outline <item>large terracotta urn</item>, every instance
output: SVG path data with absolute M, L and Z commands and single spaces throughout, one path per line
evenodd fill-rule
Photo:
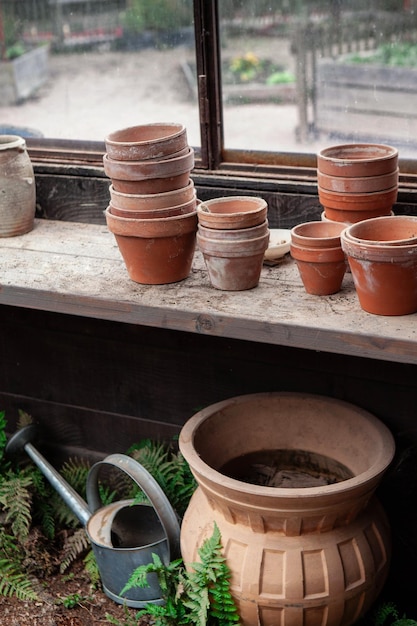
M 351 404 L 322 396 L 279 392 L 240 396 L 212 405 L 195 414 L 183 427 L 180 437 L 180 448 L 199 484 L 183 519 L 181 534 L 181 553 L 186 564 L 198 559 L 197 549 L 212 532 L 215 521 L 220 529 L 225 555 L 232 574 L 231 589 L 244 626 L 348 626 L 358 620 L 376 599 L 387 577 L 390 557 L 390 533 L 386 516 L 374 493 L 394 455 L 394 440 L 388 429 L 373 415 Z

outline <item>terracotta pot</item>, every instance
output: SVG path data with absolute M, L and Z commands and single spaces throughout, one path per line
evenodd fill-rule
M 384 216 L 388 216 L 393 213 L 390 206 L 385 209 L 379 209 L 366 211 L 348 210 L 341 210 L 325 207 L 324 213 L 327 219 L 331 221 L 343 223 L 348 225 L 360 222 L 366 220 Z
M 109 188 L 111 203 L 115 208 L 125 210 L 139 211 L 143 210 L 146 211 L 171 207 L 180 205 L 196 198 L 196 193 L 193 181 L 189 180 L 186 186 L 175 190 L 161 193 L 145 194 L 136 194 L 117 192 L 111 184 Z
M 198 209 L 198 213 L 199 223 L 203 226 L 214 229 L 237 229 L 253 227 L 265 221 L 268 209 L 266 201 L 261 198 L 249 196 L 231 196 L 212 199 L 202 202 Z
M 142 195 L 147 194 L 151 195 L 152 194 L 168 192 L 182 188 L 186 186 L 189 180 L 189 171 L 176 176 L 162 178 L 135 180 L 131 180 L 133 181 L 112 179 L 113 187 L 118 191 L 128 194 L 138 194 Z
M 151 219 L 169 217 L 191 213 L 196 211 L 196 198 L 192 199 L 192 200 L 180 205 L 158 209 L 148 210 L 139 210 L 137 211 L 120 209 L 115 207 L 110 202 L 110 212 L 114 215 L 121 217 L 132 219 Z
M 120 160 L 139 161 L 150 159 L 163 159 L 171 156 L 188 147 L 186 129 L 182 124 L 170 123 L 155 123 L 135 126 L 114 131 L 105 137 L 105 142 L 107 153 L 112 159 Z
M 235 240 L 208 239 L 197 233 L 197 243 L 203 255 L 212 286 L 217 289 L 229 291 L 241 291 L 256 287 L 259 282 L 265 251 L 268 247 L 269 233 L 255 239 Z
M 342 283 L 346 270 L 346 259 L 341 246 L 328 248 L 310 248 L 291 244 L 290 249 L 290 253 L 292 257 L 296 262 L 298 270 L 306 292 L 312 295 L 316 295 L 320 296 L 333 294 L 340 291 Z
M 190 274 L 195 248 L 195 243 L 197 227 L 197 212 L 189 214 L 159 219 L 128 219 L 112 215 L 108 207 L 105 212 L 108 229 L 114 234 L 131 280 L 144 284 L 160 284 L 176 282 L 184 279 Z
M 311 248 L 320 248 L 341 247 L 340 234 L 345 227 L 343 224 L 336 222 L 311 221 L 296 225 L 291 231 L 291 240 L 294 245 L 305 246 Z
M 317 175 L 318 183 L 321 188 L 327 190 L 342 193 L 368 193 L 386 190 L 398 185 L 398 176 L 399 172 L 398 168 L 392 172 L 379 176 L 353 177 L 349 177 L 333 176 L 324 174 L 318 170 Z
M 201 236 L 209 239 L 224 240 L 228 240 L 230 241 L 244 239 L 244 240 L 251 239 L 256 239 L 269 233 L 268 222 L 266 219 L 265 221 L 258 225 L 253 227 L 238 229 L 220 229 L 208 228 L 199 223 L 198 232 Z
M 397 199 L 398 191 L 398 187 L 396 186 L 390 189 L 382 191 L 369 193 L 348 193 L 328 191 L 318 187 L 319 200 L 326 209 L 331 208 L 340 210 L 359 211 L 366 211 L 389 208 L 389 212 Z
M 355 406 L 335 399 L 297 393 L 264 393 L 232 398 L 207 407 L 189 419 L 180 433 L 179 446 L 199 485 L 184 516 L 181 529 L 181 552 L 185 563 L 196 561 L 198 548 L 212 532 L 214 522 L 218 525 L 227 562 L 231 572 L 231 591 L 237 604 L 243 626 L 267 626 L 278 624 L 297 626 L 349 626 L 358 620 L 374 603 L 386 580 L 390 557 L 390 536 L 387 518 L 373 494 L 394 455 L 394 440 L 388 429 L 371 414 Z
M 393 147 L 381 144 L 357 143 L 351 144 L 339 145 L 329 147 L 320 151 L 317 156 L 317 167 L 319 171 L 330 176 L 353 177 L 379 176 L 390 173 L 398 168 L 398 150 Z
M 382 244 L 387 245 L 404 245 L 417 243 L 417 217 L 413 216 L 389 216 L 387 217 L 381 217 L 358 223 L 353 227 L 348 229 L 345 235 L 349 240 L 361 243 L 378 245 Z
M 36 192 L 34 172 L 26 147 L 26 143 L 23 138 L 15 135 L 0 135 L 0 237 L 11 237 L 21 235 L 33 229 L 36 206 Z
M 351 225 L 341 235 L 342 247 L 347 256 L 359 302 L 362 309 L 370 313 L 389 316 L 396 315 L 404 315 L 417 312 L 417 244 L 400 245 L 378 244 L 373 241 L 369 243 L 363 241 L 356 241 L 348 236 Z

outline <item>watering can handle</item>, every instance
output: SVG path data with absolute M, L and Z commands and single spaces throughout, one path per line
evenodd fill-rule
M 99 471 L 103 465 L 109 465 L 118 468 L 126 474 L 141 488 L 148 498 L 155 510 L 163 527 L 168 540 L 170 551 L 172 558 L 176 558 L 180 553 L 180 528 L 177 516 L 164 492 L 156 481 L 152 476 L 141 464 L 131 457 L 123 454 L 115 453 L 96 463 L 92 466 L 87 477 L 86 492 L 87 500 L 89 508 L 92 513 L 103 506 L 99 493 L 98 475 Z

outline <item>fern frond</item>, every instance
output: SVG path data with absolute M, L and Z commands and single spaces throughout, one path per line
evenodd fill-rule
M 99 586 L 100 580 L 100 574 L 97 563 L 94 553 L 91 548 L 87 553 L 83 560 L 85 569 L 90 579 L 91 584 L 95 587 Z
M 0 461 L 3 459 L 4 455 L 5 449 L 7 442 L 6 428 L 7 424 L 4 411 L 1 411 L 0 414 Z
M 84 528 L 79 528 L 65 541 L 63 549 L 63 558 L 60 565 L 60 572 L 64 573 L 71 563 L 85 551 L 90 546 L 89 541 Z
M 394 620 L 399 619 L 399 615 L 396 607 L 394 603 L 390 602 L 386 602 L 377 607 L 373 616 L 374 626 L 383 626 L 389 617 Z
M 32 493 L 30 489 L 33 483 L 32 476 L 28 473 L 23 472 L 16 474 L 9 471 L 0 485 L 0 502 L 3 506 L 6 513 L 6 523 L 10 524 L 13 534 L 17 537 L 19 541 L 24 542 L 28 535 L 32 521 L 31 507 L 32 505 Z
M 21 600 L 32 601 L 38 600 L 39 596 L 34 589 L 31 580 L 29 579 L 17 569 L 16 564 L 6 559 L 0 559 L 0 595 L 12 597 L 15 596 Z

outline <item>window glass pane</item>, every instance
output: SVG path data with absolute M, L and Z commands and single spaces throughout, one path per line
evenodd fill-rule
M 109 131 L 138 124 L 161 122 L 179 122 L 186 126 L 190 145 L 200 145 L 200 133 L 196 91 L 196 78 L 188 69 L 195 58 L 192 0 L 18 0 L 1 0 L 2 26 L 0 30 L 2 60 L 0 64 L 0 132 L 31 130 L 46 138 L 75 139 L 101 141 Z M 5 84 L 12 62 L 17 66 L 18 86 Z M 19 54 L 25 50 L 30 50 L 32 56 Z
M 413 0 L 370 0 L 365 4 L 358 0 L 299 0 L 295 2 L 288 0 L 226 0 L 220 3 L 225 147 L 229 149 L 249 149 L 273 151 L 314 152 L 327 145 L 354 141 L 387 143 L 398 146 L 402 157 L 417 156 L 417 2 Z

